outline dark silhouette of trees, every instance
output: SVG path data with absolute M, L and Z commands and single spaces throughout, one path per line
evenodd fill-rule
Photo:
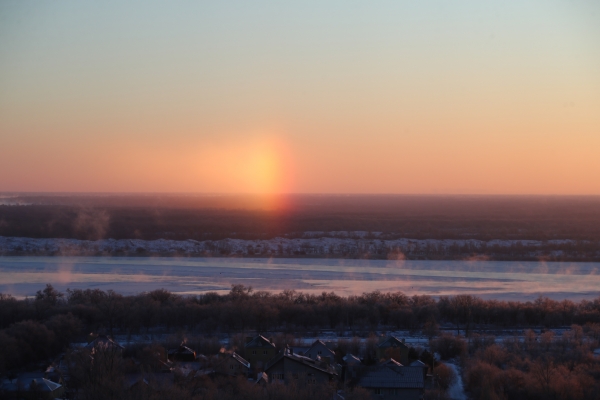
M 501 344 L 494 341 L 479 340 L 475 346 L 469 346 L 470 356 L 463 356 L 463 363 L 466 367 L 464 375 L 465 384 L 473 399 L 533 399 L 586 400 L 597 399 L 600 394 L 600 360 L 594 358 L 591 350 L 600 344 L 593 334 L 593 329 L 584 329 L 580 326 L 574 326 L 560 336 L 550 332 L 537 333 L 529 329 L 523 338 L 515 337 L 506 337 Z
M 229 293 L 221 294 L 211 292 L 193 296 L 183 296 L 160 290 L 128 296 L 97 289 L 68 289 L 65 296 L 48 284 L 32 298 L 18 300 L 9 295 L 0 294 L 0 348 L 9 349 L 0 353 L 0 369 L 7 370 L 43 360 L 64 350 L 68 343 L 78 338 L 83 341 L 83 333 L 136 334 L 152 330 L 169 333 L 188 332 L 192 335 L 210 337 L 218 333 L 244 336 L 258 332 L 277 337 L 276 333 L 293 334 L 314 333 L 321 329 L 330 329 L 367 338 L 370 332 L 398 329 L 407 329 L 424 332 L 431 340 L 431 347 L 444 358 L 462 357 L 466 352 L 476 356 L 478 361 L 507 373 L 512 354 L 527 352 L 533 360 L 546 353 L 555 352 L 554 364 L 563 366 L 573 375 L 590 350 L 584 346 L 574 346 L 584 338 L 598 342 L 600 338 L 600 298 L 578 302 L 554 300 L 542 297 L 533 301 L 524 302 L 485 300 L 469 295 L 435 298 L 428 296 L 407 296 L 402 293 L 371 292 L 356 296 L 342 297 L 334 293 L 310 294 L 290 290 L 279 293 L 256 291 L 242 285 L 234 285 Z M 336 345 L 341 355 L 363 352 L 367 363 L 377 362 L 375 347 L 379 338 L 366 339 L 366 347 L 354 340 L 339 340 Z M 485 330 L 505 328 L 525 330 L 530 328 L 519 341 L 496 342 Z M 569 334 L 537 333 L 540 329 L 566 327 L 572 324 L 580 326 L 569 330 Z M 465 340 L 447 333 L 452 326 L 468 336 L 468 349 Z M 213 352 L 218 343 L 206 341 L 196 344 Z M 282 344 L 291 341 L 289 337 L 281 339 Z

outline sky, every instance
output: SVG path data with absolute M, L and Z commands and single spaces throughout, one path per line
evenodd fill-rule
M 411 194 L 600 194 L 600 2 L 596 0 L 410 1 L 151 1 L 5 1 L 0 2 L 0 192 L 175 192 L 198 193 L 388 193 Z

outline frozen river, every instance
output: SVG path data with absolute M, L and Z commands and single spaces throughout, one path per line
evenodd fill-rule
M 467 293 L 489 298 L 524 300 L 533 299 L 541 294 L 556 299 L 591 299 L 600 295 L 600 263 L 499 262 L 495 261 L 396 261 L 328 259 L 172 258 L 80 257 L 0 257 L 0 292 L 20 297 L 33 295 L 48 282 L 63 292 L 68 288 L 88 288 L 111 289 L 124 294 L 130 294 L 161 288 L 180 294 L 196 294 L 208 291 L 227 292 L 232 284 L 244 284 L 258 290 L 280 291 L 290 289 L 314 293 L 333 291 L 341 295 L 359 294 L 371 291 L 401 291 L 407 294 L 427 294 L 435 296 Z

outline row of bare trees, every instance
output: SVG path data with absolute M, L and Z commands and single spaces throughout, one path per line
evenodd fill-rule
M 575 325 L 561 335 L 548 331 L 539 334 L 531 330 L 526 331 L 524 337 L 508 336 L 500 340 L 493 337 L 478 336 L 470 338 L 468 349 L 463 358 L 465 384 L 474 400 L 485 399 L 496 399 L 585 400 L 600 399 L 600 359 L 594 356 L 592 350 L 600 345 L 600 325 L 588 325 L 583 327 Z
M 5 343 L 19 343 L 16 357 L 2 354 L 4 368 L 41 359 L 56 351 L 75 336 L 84 332 L 103 331 L 109 334 L 122 333 L 137 333 L 159 328 L 163 332 L 185 331 L 209 335 L 250 331 L 313 332 L 325 328 L 353 334 L 366 334 L 371 331 L 391 329 L 421 330 L 431 337 L 437 336 L 440 327 L 451 327 L 468 336 L 474 331 L 490 328 L 523 328 L 537 326 L 556 327 L 574 324 L 600 323 L 600 297 L 592 301 L 557 301 L 544 297 L 528 302 L 485 300 L 469 295 L 434 298 L 430 296 L 408 296 L 400 292 L 392 293 L 371 292 L 356 296 L 342 297 L 332 293 L 314 295 L 293 291 L 278 293 L 259 291 L 240 285 L 233 285 L 230 292 L 222 295 L 212 292 L 194 296 L 179 296 L 163 289 L 131 296 L 124 296 L 115 292 L 96 289 L 76 289 L 61 293 L 48 284 L 32 298 L 18 300 L 9 295 L 0 295 L 0 347 Z

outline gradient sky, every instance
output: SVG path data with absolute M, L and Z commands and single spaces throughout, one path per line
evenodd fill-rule
M 167 192 L 231 193 L 236 192 L 546 194 L 600 194 L 600 2 L 596 0 L 410 1 L 187 2 L 181 1 L 5 1 L 0 2 L 0 191 Z

